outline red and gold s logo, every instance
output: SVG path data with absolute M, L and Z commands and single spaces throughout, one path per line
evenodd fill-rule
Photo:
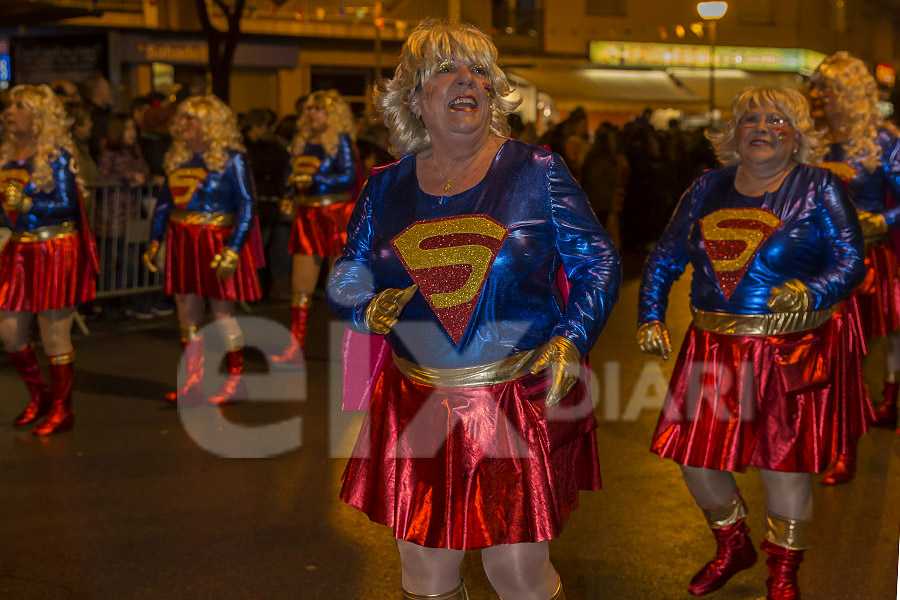
M 15 186 L 20 190 L 24 190 L 30 181 L 30 172 L 24 169 L 9 169 L 0 171 L 0 194 L 10 184 Z M 18 211 L 4 206 L 5 212 L 9 221 L 11 226 L 15 226 L 18 216 Z
M 749 265 L 762 245 L 781 224 L 781 220 L 768 210 L 748 208 L 718 210 L 702 218 L 700 224 L 706 251 L 726 299 L 729 299 L 734 290 L 748 269 Z
M 200 184 L 206 177 L 208 173 L 203 167 L 195 167 L 193 168 L 183 168 L 175 170 L 169 177 L 169 187 L 174 203 L 177 208 L 182 208 L 189 203 Z
M 458 346 L 479 298 L 488 274 L 508 234 L 507 228 L 485 215 L 469 215 L 416 222 L 391 240 L 396 254 L 431 306 L 442 325 Z
M 819 166 L 827 169 L 836 175 L 846 184 L 853 180 L 857 174 L 857 170 L 848 163 L 832 161 L 823 161 Z

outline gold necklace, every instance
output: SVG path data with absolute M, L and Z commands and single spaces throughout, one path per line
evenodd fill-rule
M 444 192 L 449 192 L 452 188 L 452 181 L 444 175 L 437 166 L 434 153 L 433 152 L 431 159 L 432 166 L 435 171 L 446 183 L 443 188 Z M 481 152 L 476 152 L 464 165 L 459 174 L 465 173 L 467 169 L 474 161 Z

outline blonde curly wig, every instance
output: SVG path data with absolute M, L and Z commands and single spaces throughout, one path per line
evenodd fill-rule
M 400 62 L 392 79 L 381 81 L 375 91 L 375 105 L 383 114 L 383 121 L 391 131 L 391 152 L 397 156 L 424 151 L 431 146 L 430 137 L 422 121 L 413 114 L 408 104 L 411 95 L 422 87 L 436 72 L 438 65 L 446 59 L 454 57 L 468 64 L 480 64 L 487 68 L 491 87 L 493 92 L 491 130 L 502 137 L 508 135 L 507 114 L 516 108 L 519 103 L 508 98 L 512 91 L 506 75 L 497 65 L 497 49 L 489 37 L 472 25 L 428 19 L 420 23 L 410 34 L 401 51 Z
M 173 119 L 171 132 L 174 140 L 172 146 L 165 156 L 164 161 L 166 172 L 170 174 L 190 160 L 193 154 L 179 134 L 179 123 L 182 118 L 194 118 L 200 121 L 207 149 L 202 156 L 206 168 L 214 172 L 223 172 L 228 159 L 228 150 L 245 152 L 235 116 L 229 107 L 213 95 L 189 97 L 180 104 Z
M 825 59 L 817 68 L 810 80 L 810 85 L 821 85 L 831 88 L 834 92 L 831 102 L 838 102 L 838 108 L 845 117 L 843 131 L 833 133 L 844 140 L 842 145 L 846 158 L 861 163 L 870 173 L 881 165 L 881 150 L 876 142 L 880 117 L 877 110 L 878 93 L 876 83 L 863 61 L 844 51 L 840 51 Z
M 823 141 L 824 133 L 815 129 L 814 121 L 811 117 L 806 99 L 798 90 L 785 86 L 772 88 L 748 86 L 741 91 L 732 103 L 732 117 L 728 122 L 724 131 L 720 133 L 706 132 L 706 136 L 711 142 L 719 161 L 725 166 L 735 165 L 741 162 L 741 158 L 737 151 L 737 133 L 740 120 L 751 108 L 773 106 L 787 117 L 792 128 L 800 134 L 800 142 L 794 158 L 800 163 L 815 164 L 819 163 L 824 153 Z
M 21 102 L 32 112 L 32 134 L 36 144 L 31 181 L 42 192 L 52 192 L 56 187 L 52 164 L 59 156 L 61 148 L 66 150 L 70 157 L 69 168 L 75 176 L 83 198 L 85 194 L 84 180 L 80 177 L 76 161 L 74 147 L 70 132 L 72 121 L 66 114 L 63 104 L 48 85 L 37 86 L 24 84 L 14 87 L 10 92 L 10 99 L 12 103 Z M 13 157 L 15 150 L 15 143 L 12 136 L 6 135 L 0 145 L 0 165 L 4 165 Z
M 306 144 L 315 134 L 310 127 L 309 107 L 318 106 L 325 107 L 327 114 L 327 129 L 319 135 L 321 145 L 329 157 L 337 153 L 340 134 L 347 134 L 355 141 L 356 135 L 352 113 L 348 104 L 335 89 L 315 92 L 309 95 L 303 106 L 302 112 L 297 121 L 297 132 L 288 149 L 292 157 L 301 156 Z

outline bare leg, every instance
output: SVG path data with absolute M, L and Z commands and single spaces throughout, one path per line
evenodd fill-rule
M 686 466 L 682 465 L 681 469 L 686 485 L 697 503 L 702 508 L 709 508 L 723 505 L 729 502 L 737 488 L 732 472 Z
M 292 274 L 292 291 L 294 295 L 303 294 L 307 296 L 311 296 L 315 289 L 316 284 L 318 280 L 319 271 L 323 263 L 323 258 L 318 256 L 295 254 L 293 259 Z
M 224 339 L 229 340 L 237 339 L 241 337 L 242 333 L 237 321 L 234 316 L 234 309 L 235 303 L 231 301 L 215 299 L 210 299 L 210 308 L 214 319 Z
M 18 312 L 0 311 L 0 340 L 3 344 L 5 350 L 10 353 L 17 352 L 25 348 L 29 342 L 29 329 L 31 321 L 33 317 L 32 313 L 22 312 Z
M 519 543 L 489 547 L 482 550 L 482 561 L 487 575 L 495 591 L 505 600 L 548 600 L 554 596 L 560 584 L 560 579 L 549 558 L 549 542 Z
M 71 331 L 74 320 L 75 308 L 69 307 L 53 310 L 45 311 L 38 314 L 38 323 L 42 342 L 47 356 L 56 356 L 66 354 L 73 350 L 71 342 Z
M 174 298 L 176 303 L 177 312 L 179 324 L 182 329 L 186 329 L 192 327 L 199 327 L 203 320 L 205 309 L 205 304 L 204 299 L 194 294 L 175 294 Z
M 807 473 L 795 473 L 783 472 L 760 469 L 763 481 L 766 489 L 767 509 L 786 518 L 803 521 L 810 521 L 813 517 L 813 498 L 811 476 Z
M 900 374 L 900 332 L 892 332 L 887 335 L 886 342 L 885 356 L 886 362 L 886 375 L 885 379 L 893 381 L 891 377 L 894 374 Z
M 464 555 L 464 551 L 438 548 L 428 548 L 397 539 L 397 543 L 400 554 L 402 569 L 402 587 L 409 592 L 421 595 L 443 594 L 456 588 L 460 582 L 460 568 Z

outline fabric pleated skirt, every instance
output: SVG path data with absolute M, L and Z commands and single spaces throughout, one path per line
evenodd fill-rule
M 577 509 L 579 490 L 599 490 L 601 484 L 592 404 L 581 381 L 558 406 L 547 408 L 544 404 L 549 383 L 543 375 L 528 375 L 512 381 L 479 387 L 451 388 L 433 387 L 408 380 L 389 359 L 380 375 L 356 447 L 343 476 L 342 500 L 367 514 L 372 521 L 391 527 L 396 537 L 422 546 L 465 550 L 502 544 L 545 541 L 559 536 L 572 510 Z
M 900 268 L 897 257 L 891 244 L 885 243 L 866 248 L 866 261 L 867 270 L 864 281 L 853 294 L 852 301 L 858 303 L 863 330 L 867 339 L 873 337 L 883 337 L 892 332 L 900 330 Z
M 742 472 L 749 466 L 784 472 L 821 472 L 842 452 L 848 452 L 858 437 L 864 433 L 873 414 L 861 369 L 865 341 L 854 307 L 840 307 L 828 322 L 810 331 L 770 336 L 747 336 L 713 333 L 690 326 L 677 360 L 666 399 L 652 440 L 651 451 L 686 466 Z
M 355 204 L 352 200 L 319 207 L 301 206 L 296 207 L 295 216 L 292 227 L 288 249 L 290 253 L 324 257 L 337 256 L 341 254 L 347 238 L 347 227 Z
M 68 307 L 73 307 L 93 299 L 96 295 L 96 272 L 84 250 L 82 237 L 77 232 L 43 241 L 22 242 L 11 239 L 0 254 L 0 310 L 7 311 L 35 313 Z
M 228 280 L 221 280 L 210 264 L 217 253 L 221 252 L 233 228 L 228 227 L 170 222 L 167 239 L 164 289 L 166 294 L 194 294 L 199 296 L 232 301 L 256 301 L 262 296 L 257 270 L 261 267 L 250 242 L 245 243 L 241 251 L 236 273 Z

